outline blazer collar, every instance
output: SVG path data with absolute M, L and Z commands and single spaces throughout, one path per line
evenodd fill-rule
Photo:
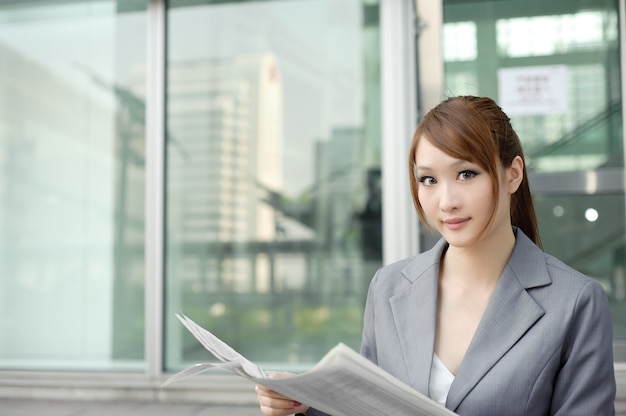
M 398 285 L 399 289 L 389 299 L 398 336 L 404 364 L 407 371 L 407 378 L 411 386 L 425 395 L 429 395 L 429 383 L 434 347 L 436 325 L 439 261 L 448 245 L 442 238 L 433 248 L 419 255 L 402 270 L 402 274 L 409 282 L 408 286 Z
M 531 288 L 547 285 L 551 282 L 545 263 L 544 253 L 520 230 L 514 227 L 516 242 L 513 252 L 493 294 L 457 373 L 448 395 L 447 407 L 455 410 L 481 379 L 545 312 L 526 291 Z M 428 394 L 436 327 L 439 262 L 442 254 L 448 245 L 442 238 L 432 249 L 420 255 L 405 267 L 402 273 L 412 283 L 391 297 L 390 302 L 400 341 L 400 346 L 411 386 L 424 394 Z

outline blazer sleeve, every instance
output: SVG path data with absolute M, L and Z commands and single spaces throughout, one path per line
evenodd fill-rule
M 614 404 L 616 389 L 612 345 L 613 340 L 610 313 L 606 293 L 599 283 L 591 281 L 584 285 L 578 296 L 562 354 L 561 369 L 555 380 L 551 414 L 557 416 L 588 415 L 611 416 L 615 414 Z
M 379 279 L 380 269 L 374 276 L 369 287 L 364 310 L 363 319 L 362 339 L 360 351 L 361 355 L 378 365 L 376 340 L 375 329 L 375 303 L 374 294 L 376 289 L 374 289 Z

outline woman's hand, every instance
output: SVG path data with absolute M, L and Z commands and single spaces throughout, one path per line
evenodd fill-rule
M 267 416 L 283 416 L 301 413 L 306 413 L 308 407 L 298 402 L 288 398 L 262 385 L 257 384 L 255 389 L 260 407 L 262 413 Z M 269 372 L 275 378 L 279 378 L 288 376 L 293 374 L 285 372 Z

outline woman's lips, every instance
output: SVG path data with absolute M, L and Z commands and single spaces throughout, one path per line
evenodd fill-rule
M 453 230 L 457 230 L 463 227 L 469 220 L 469 218 L 450 218 L 452 219 L 447 219 L 443 221 L 444 224 L 448 229 Z

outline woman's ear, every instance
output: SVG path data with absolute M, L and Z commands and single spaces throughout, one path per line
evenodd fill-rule
M 524 177 L 524 162 L 520 156 L 516 156 L 513 160 L 510 166 L 506 171 L 506 176 L 508 192 L 511 194 L 515 193 L 519 187 Z

